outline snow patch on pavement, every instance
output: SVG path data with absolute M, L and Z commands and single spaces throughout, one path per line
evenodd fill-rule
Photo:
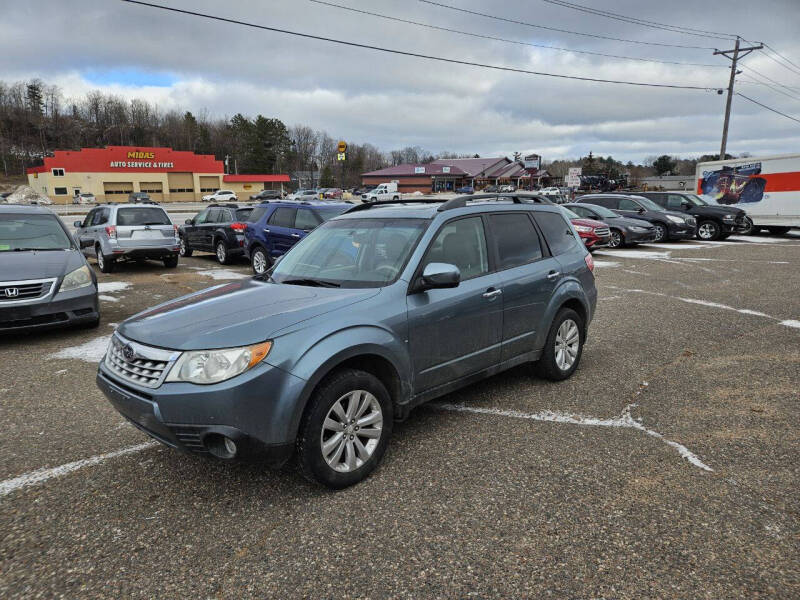
M 594 261 L 594 263 L 595 267 L 602 268 L 615 267 L 619 266 L 620 263 L 611 261 Z
M 221 280 L 240 279 L 249 278 L 249 275 L 240 273 L 229 269 L 208 269 L 196 272 L 200 275 L 210 277 L 215 280 Z
M 139 452 L 159 444 L 154 441 L 144 443 L 103 454 L 76 461 L 51 468 L 44 468 L 29 472 L 14 478 L 0 482 L 0 498 L 15 491 L 44 482 L 50 479 L 60 477 L 81 469 L 99 464 L 114 458 Z
M 116 281 L 112 281 L 108 282 L 102 282 L 98 283 L 98 293 L 112 293 L 122 291 L 129 288 L 132 285 L 128 282 Z
M 103 294 L 101 294 L 97 297 L 101 300 L 109 302 L 119 302 L 119 299 L 115 297 Z
M 800 321 L 796 320 L 785 320 L 780 322 L 780 324 L 788 327 L 800 329 Z
M 587 426 L 626 428 L 635 429 L 659 440 L 678 451 L 679 455 L 693 465 L 708 472 L 713 472 L 712 468 L 705 464 L 701 459 L 682 444 L 665 438 L 662 434 L 647 428 L 641 423 L 632 417 L 631 410 L 637 404 L 629 404 L 618 417 L 602 418 L 575 415 L 547 410 L 536 413 L 526 413 L 515 410 L 465 406 L 465 404 L 433 403 L 429 405 L 433 408 L 442 410 L 499 416 L 538 421 Z
M 49 359 L 76 359 L 88 362 L 95 363 L 99 362 L 104 355 L 111 337 L 110 335 L 95 338 L 83 344 L 77 346 L 67 347 L 46 357 Z
M 610 249 L 608 250 L 599 250 L 595 251 L 596 255 L 608 256 L 618 258 L 654 259 L 666 259 L 670 258 L 671 253 L 658 251 L 634 250 L 629 249 L 621 250 L 616 250 Z

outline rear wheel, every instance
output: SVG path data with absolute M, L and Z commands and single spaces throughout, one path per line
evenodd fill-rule
M 220 264 L 225 265 L 229 263 L 229 258 L 226 244 L 225 244 L 224 240 L 218 240 L 215 245 L 215 252 L 217 260 Z
M 758 232 L 758 230 L 755 226 L 751 218 L 745 216 L 744 221 L 745 229 L 740 230 L 740 233 L 744 235 L 752 235 Z
M 668 237 L 668 233 L 667 226 L 661 223 L 654 223 L 655 233 L 656 236 L 654 242 L 662 242 L 667 241 Z
M 270 268 L 271 262 L 265 250 L 258 246 L 252 253 L 251 258 L 251 264 L 253 271 L 256 275 L 262 275 Z
M 178 264 L 179 260 L 178 255 L 174 255 L 163 259 L 163 262 L 166 268 L 176 268 Z
M 373 374 L 353 369 L 345 369 L 334 374 L 322 382 L 310 399 L 303 418 L 297 440 L 297 452 L 301 471 L 306 478 L 335 489 L 340 489 L 354 484 L 364 479 L 377 467 L 386 449 L 392 428 L 393 413 L 391 400 L 383 384 Z
M 566 379 L 576 370 L 581 358 L 584 339 L 584 327 L 583 320 L 574 310 L 567 308 L 562 308 L 557 314 L 551 326 L 542 355 L 536 366 L 536 370 L 541 377 L 555 381 Z
M 193 251 L 188 245 L 186 240 L 184 236 L 180 236 L 180 256 L 185 257 L 192 257 Z
M 613 228 L 610 233 L 610 238 L 608 244 L 608 248 L 616 248 L 620 247 L 624 245 L 624 238 L 622 232 Z
M 98 266 L 101 272 L 106 273 L 113 273 L 115 266 L 115 258 L 103 254 L 100 246 L 98 245 L 96 248 L 96 254 Z
M 713 241 L 720 238 L 721 230 L 720 226 L 716 222 L 709 220 L 701 221 L 696 230 L 696 237 L 701 240 L 706 241 Z

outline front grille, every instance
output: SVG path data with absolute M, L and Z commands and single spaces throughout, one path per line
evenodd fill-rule
M 62 312 L 15 320 L 0 320 L 0 329 L 10 329 L 33 326 L 52 324 L 68 321 L 68 315 Z
M 161 384 L 169 368 L 180 353 L 147 346 L 127 340 L 118 334 L 113 335 L 106 355 L 105 364 L 117 377 L 144 387 L 155 388 Z
M 0 305 L 4 304 L 23 303 L 43 298 L 50 295 L 56 280 L 54 279 L 43 279 L 41 280 L 35 280 L 13 281 L 0 282 Z
M 595 228 L 594 232 L 597 236 L 601 237 L 605 237 L 610 235 L 610 229 L 608 228 Z

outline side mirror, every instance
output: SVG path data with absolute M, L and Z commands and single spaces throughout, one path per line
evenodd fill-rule
M 73 222 L 73 226 L 76 228 L 81 228 L 82 224 L 82 221 L 77 220 Z
M 682 200 L 681 203 L 681 207 L 688 210 L 690 207 L 691 206 L 689 202 L 685 200 Z
M 419 291 L 424 291 L 428 289 L 454 288 L 458 286 L 460 282 L 460 270 L 455 265 L 446 263 L 429 263 L 423 270 L 419 287 Z
M 640 207 L 637 211 L 637 213 L 642 214 L 643 214 L 647 211 L 642 207 Z
M 190 225 L 194 224 L 193 223 L 193 219 L 186 219 L 185 224 Z

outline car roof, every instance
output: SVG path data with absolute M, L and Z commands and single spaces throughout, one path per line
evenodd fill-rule
M 101 207 L 108 207 L 116 209 L 125 208 L 150 208 L 154 207 L 164 209 L 158 204 L 154 202 L 148 203 L 118 203 L 110 204 L 112 203 L 99 204 L 96 206 Z
M 283 199 L 279 200 L 274 200 L 262 201 L 259 205 L 266 206 L 272 205 L 289 207 L 306 206 L 316 207 L 335 206 L 352 206 L 352 204 L 347 202 L 313 199 L 315 200 L 290 200 Z
M 15 214 L 51 214 L 55 216 L 55 212 L 45 206 L 39 205 L 17 204 L 2 204 L 0 207 L 0 213 Z

